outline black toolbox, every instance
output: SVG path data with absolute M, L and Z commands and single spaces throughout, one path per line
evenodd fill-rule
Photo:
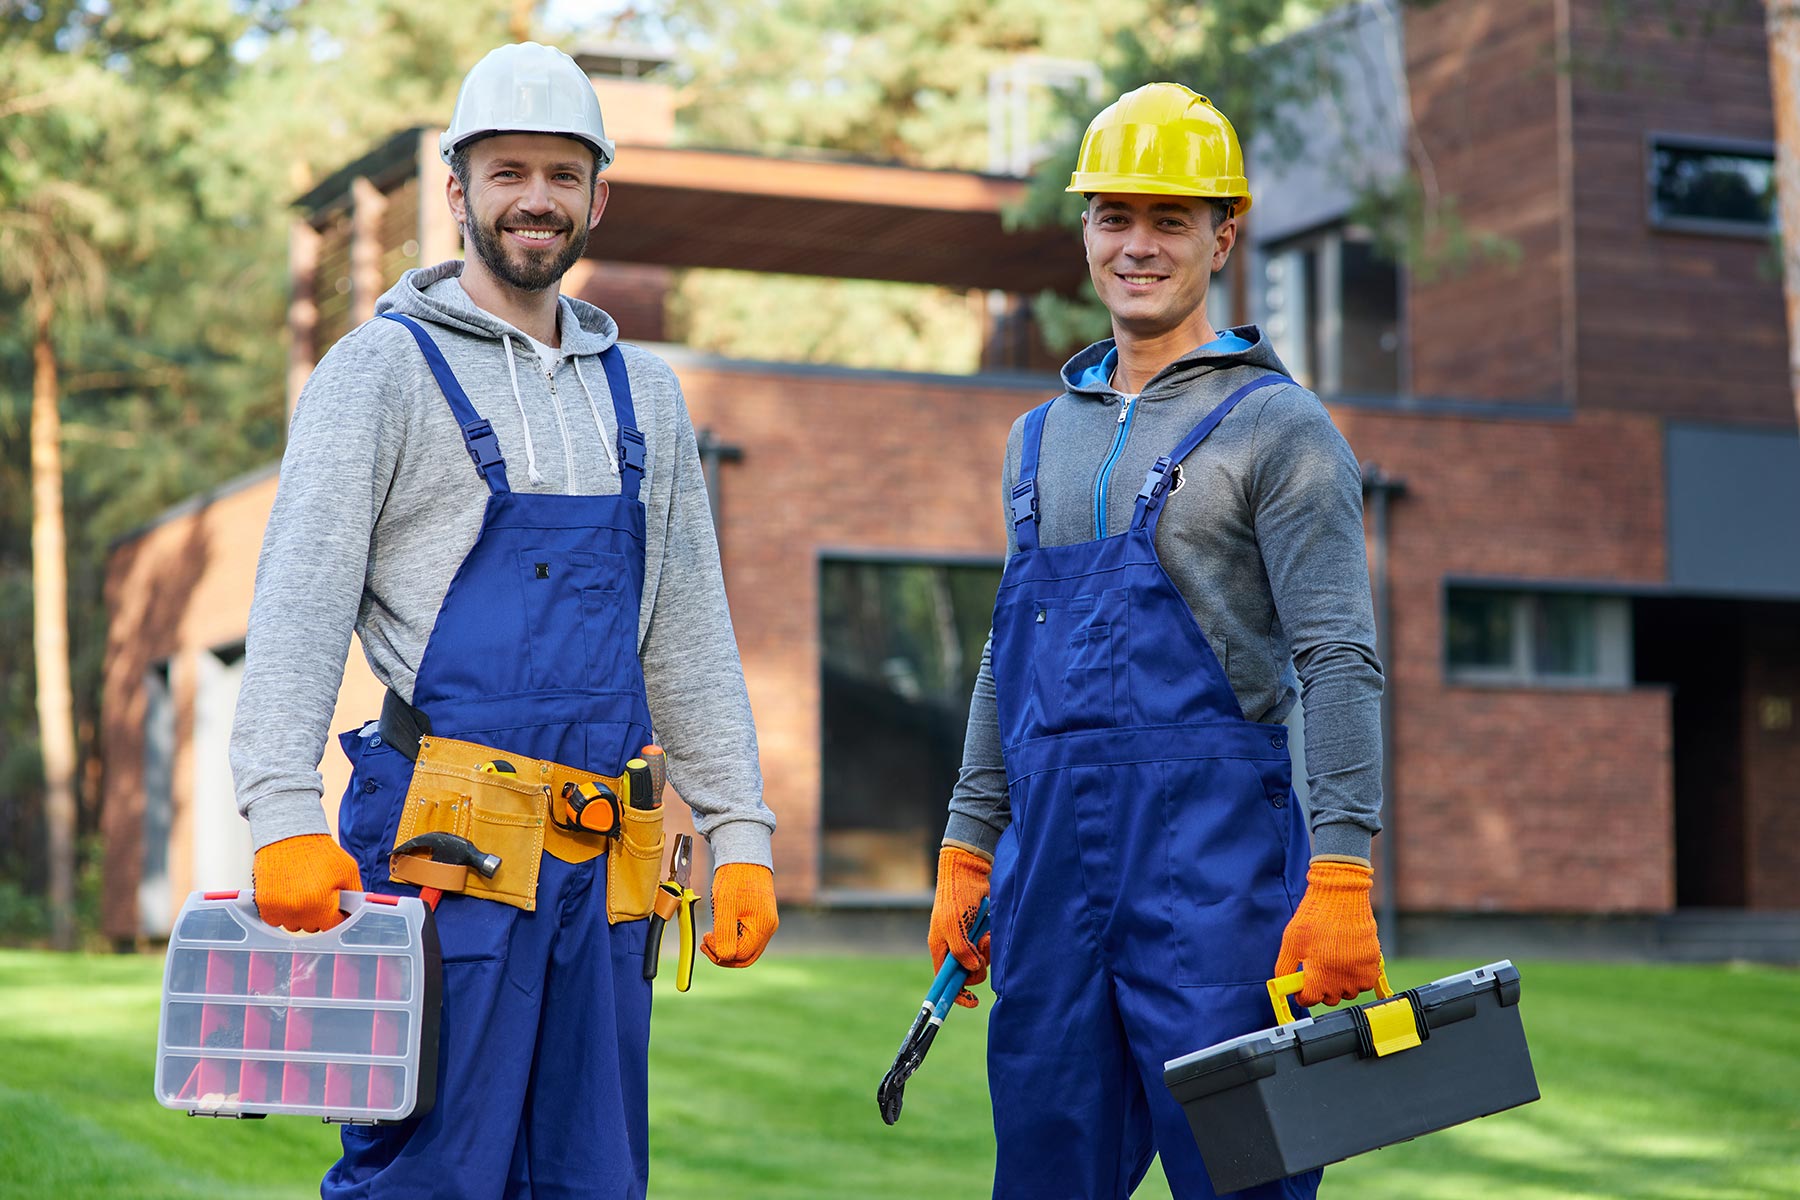
M 1519 1013 L 1520 976 L 1510 961 L 1500 961 L 1371 1003 L 1338 1010 L 1318 1009 L 1318 1015 L 1236 1038 L 1165 1063 L 1165 1084 L 1185 1111 L 1216 1192 L 1225 1193 L 1265 1183 L 1536 1100 L 1539 1094 Z M 1286 1015 L 1284 995 L 1274 1009 Z

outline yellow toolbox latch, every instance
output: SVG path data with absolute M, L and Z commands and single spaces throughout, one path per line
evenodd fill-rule
M 1411 994 L 1402 994 L 1391 999 L 1355 1010 L 1359 1016 L 1357 1022 L 1359 1035 L 1366 1029 L 1366 1035 L 1359 1038 L 1367 1052 L 1378 1058 L 1421 1045 L 1420 1025 Z

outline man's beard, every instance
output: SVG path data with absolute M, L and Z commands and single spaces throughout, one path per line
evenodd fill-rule
M 571 227 L 558 231 L 568 234 L 567 248 L 553 259 L 547 258 L 547 252 L 526 251 L 523 264 L 509 257 L 497 219 L 490 227 L 473 218 L 466 226 L 470 246 L 490 273 L 514 289 L 531 292 L 540 291 L 555 285 L 584 253 L 588 232 L 585 227 Z M 520 222 L 513 222 L 521 228 L 533 228 Z

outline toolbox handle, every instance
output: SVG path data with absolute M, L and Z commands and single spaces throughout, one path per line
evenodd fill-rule
M 1304 971 L 1298 971 L 1269 979 L 1266 986 L 1273 1010 L 1279 1024 L 1283 1025 L 1292 1024 L 1296 1020 L 1288 998 L 1300 991 L 1304 985 Z M 1386 1000 L 1394 995 L 1385 970 L 1385 962 L 1382 958 L 1378 963 L 1378 974 L 1375 989 L 1378 999 Z
M 343 890 L 339 892 L 338 908 L 346 917 L 345 921 L 327 931 L 296 932 L 262 922 L 251 888 L 232 892 L 204 892 L 201 897 L 204 901 L 222 901 L 232 904 L 254 927 L 299 942 L 316 937 L 320 933 L 338 933 L 365 908 L 371 904 L 392 904 L 394 899 L 377 893 Z

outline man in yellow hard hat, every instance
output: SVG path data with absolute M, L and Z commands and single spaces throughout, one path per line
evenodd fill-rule
M 1126 1197 L 1159 1152 L 1175 1198 L 1214 1195 L 1186 1119 L 1161 1082 L 1164 1061 L 1274 1023 L 1264 981 L 1304 966 L 1300 1003 L 1338 1003 L 1374 986 L 1381 962 L 1370 901 L 1370 839 L 1380 826 L 1380 687 L 1363 532 L 1359 465 L 1316 397 L 1292 381 L 1256 326 L 1217 331 L 1207 316 L 1208 283 L 1231 253 L 1251 199 L 1236 131 L 1206 98 L 1174 83 L 1154 83 L 1123 96 L 1091 122 L 1068 190 L 1089 197 L 1081 228 L 1093 285 L 1110 314 L 1114 337 L 1079 352 L 1063 369 L 1064 391 L 1013 426 L 1003 476 L 1010 551 L 972 704 L 964 761 L 940 856 L 930 944 L 936 962 L 953 953 L 980 981 L 992 959 L 996 1000 L 989 1027 L 989 1071 L 998 1146 L 995 1197 Z M 1311 828 L 1292 790 L 1286 717 L 1304 691 Z M 1270 1199 L 1314 1196 L 1318 1171 L 1237 1194 Z M 972 946 L 966 933 L 991 884 L 992 936 Z

